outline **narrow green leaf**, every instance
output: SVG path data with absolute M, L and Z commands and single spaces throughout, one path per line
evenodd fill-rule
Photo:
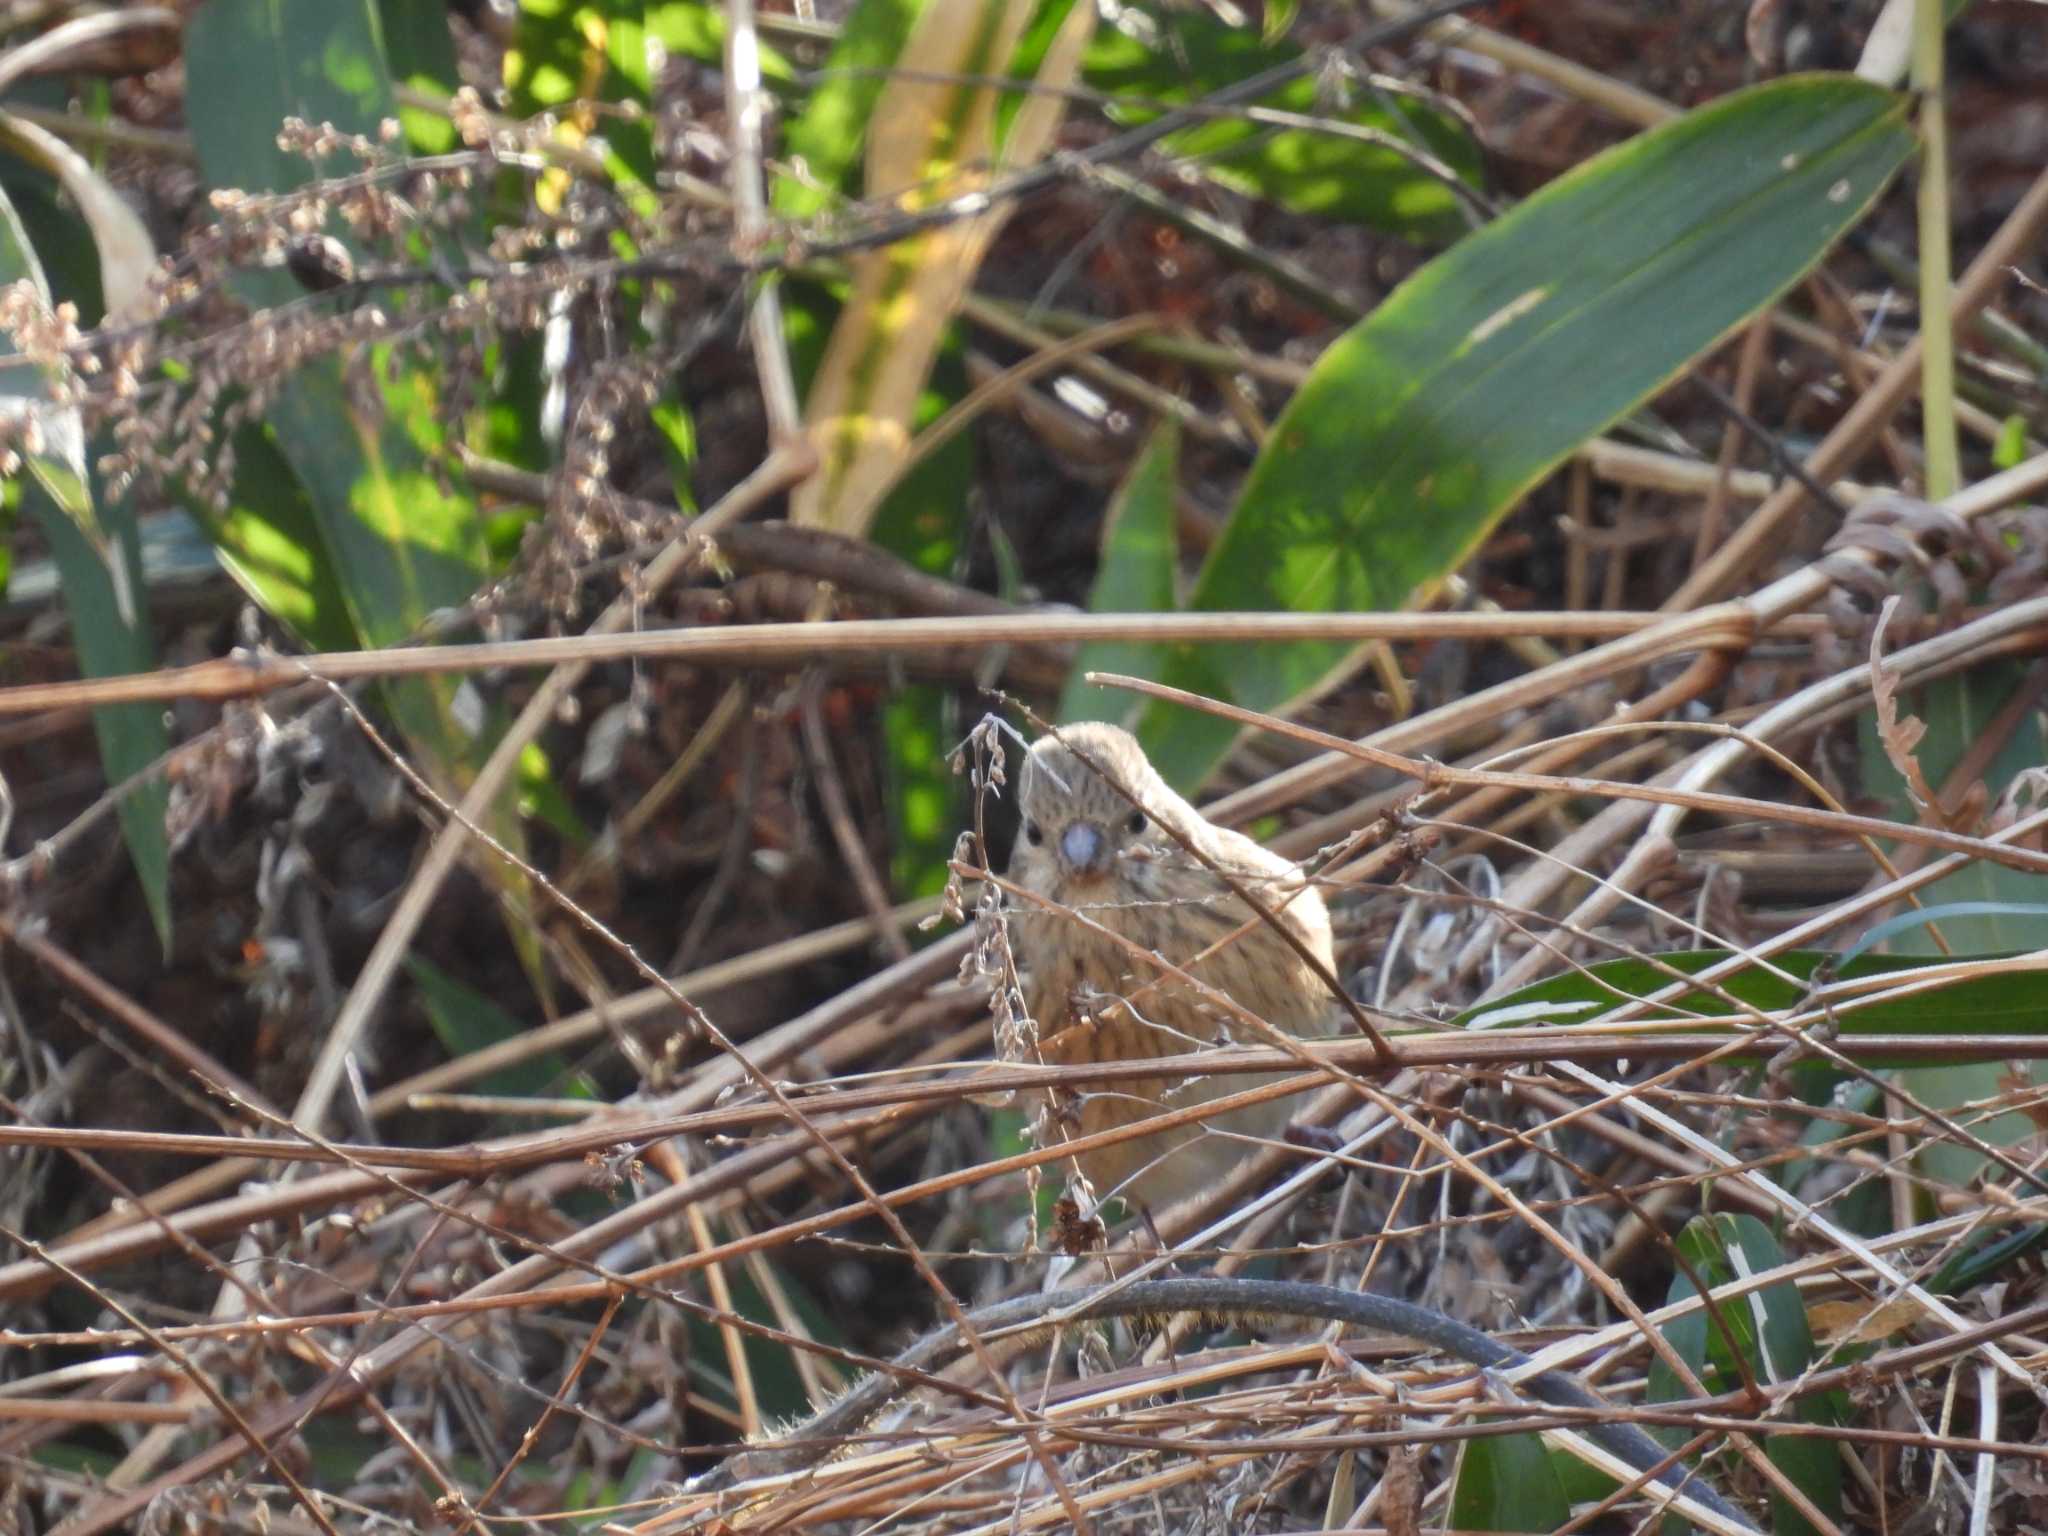
M 1878 1033 L 1939 1037 L 1954 1034 L 2048 1035 L 2048 974 L 2007 970 L 1836 1012 L 1845 1048 L 1859 1036 Z M 1659 993 L 1673 984 L 1673 972 L 1689 977 L 1727 961 L 1733 951 L 1697 950 L 1667 954 L 1648 961 L 1625 958 L 1544 980 L 1465 1012 L 1456 1022 L 1459 1027 L 1476 1029 L 1590 1023 L 1622 1002 Z M 1803 1001 L 1806 981 L 1824 966 L 1839 979 L 1907 975 L 1927 962 L 1913 958 L 1864 955 L 1836 970 L 1836 956 L 1800 950 L 1773 957 L 1771 964 L 1801 984 L 1790 984 L 1760 969 L 1747 969 L 1718 983 L 1715 991 L 1683 992 L 1660 1006 L 1676 1016 L 1698 1016 L 1702 1029 L 1744 1007 L 1783 1010 Z
M 420 1001 L 434 1035 L 451 1061 L 518 1037 L 526 1026 L 490 999 L 420 957 L 408 957 L 406 967 L 418 989 Z M 474 1092 L 511 1097 L 531 1097 L 547 1094 L 588 1098 L 596 1096 L 594 1086 L 580 1074 L 572 1077 L 565 1062 L 555 1053 L 542 1053 L 487 1075 L 471 1085 Z
M 1738 1355 L 1750 1376 L 1766 1389 L 1795 1380 L 1814 1360 L 1814 1344 L 1798 1287 L 1782 1281 L 1719 1306 L 1719 1325 L 1702 1310 L 1673 1321 L 1664 1330 L 1668 1341 L 1712 1393 L 1739 1390 L 1743 1383 L 1735 1364 Z M 1677 1239 L 1679 1249 L 1705 1284 L 1715 1288 L 1780 1266 L 1786 1257 L 1768 1229 L 1753 1216 L 1720 1214 L 1692 1218 Z M 1764 1448 L 1770 1459 L 1824 1516 L 1839 1525 L 1841 1517 L 1841 1459 L 1835 1446 L 1824 1438 L 1795 1435 L 1765 1435 Z M 1798 1398 L 1794 1412 L 1803 1423 L 1839 1424 L 1844 1400 L 1837 1392 Z M 1647 1396 L 1653 1404 L 1691 1395 L 1660 1356 L 1651 1361 Z M 1772 1530 L 1802 1536 L 1816 1528 L 1774 1488 Z M 1667 1302 L 1686 1301 L 1698 1293 L 1683 1269 L 1674 1275 Z M 1683 1444 L 1686 1432 L 1675 1427 L 1658 1432 L 1668 1445 Z
M 2006 417 L 2001 421 L 1991 453 L 1992 467 L 2001 471 L 2014 468 L 2028 457 L 2028 422 L 2025 416 L 2016 413 Z
M 22 504 L 48 540 L 60 577 L 81 669 L 88 678 L 147 672 L 156 666 L 141 568 L 139 535 L 131 509 L 124 503 L 99 507 L 100 537 L 89 537 L 81 525 L 79 507 L 61 505 L 57 492 L 78 485 L 67 476 L 44 475 L 45 465 L 34 464 Z M 172 929 L 168 890 L 169 850 L 165 827 L 169 789 L 160 775 L 126 795 L 118 809 L 123 835 L 166 957 L 170 954 Z M 96 707 L 92 717 L 108 784 L 119 784 L 163 755 L 170 745 L 162 709 L 145 703 Z
M 699 451 L 694 417 L 672 385 L 671 393 L 651 409 L 650 419 L 660 435 L 665 459 L 669 466 L 673 491 L 678 508 L 687 514 L 697 511 L 694 489 L 694 473 Z
M 1908 98 L 1843 76 L 1799 76 L 1743 90 L 1650 131 L 1579 167 L 1414 274 L 1370 316 L 1330 346 L 1275 426 L 1196 585 L 1198 610 L 1391 611 L 1453 572 L 1524 493 L 1579 444 L 1627 412 L 1802 275 L 1854 223 L 1913 151 Z M 1282 708 L 1342 670 L 1352 653 L 1341 644 L 1179 648 L 1167 663 L 1169 682 L 1256 709 Z M 1236 728 L 1192 711 L 1154 705 L 1141 732 L 1153 761 L 1177 785 L 1199 784 L 1228 748 Z
M 1173 417 L 1163 418 L 1126 476 L 1107 514 L 1102 539 L 1103 554 L 1089 604 L 1091 613 L 1169 612 L 1175 610 L 1178 560 L 1175 508 L 1178 473 L 1179 432 Z M 1064 723 L 1129 714 L 1130 695 L 1108 691 L 1084 681 L 1090 670 L 1138 673 L 1154 665 L 1155 647 L 1134 642 L 1095 642 L 1080 648 L 1059 703 L 1059 719 Z
M 126 503 L 100 507 L 94 497 L 81 423 L 75 408 L 56 406 L 38 370 L 20 363 L 0 369 L 0 409 L 10 415 L 39 417 L 48 446 L 45 453 L 27 456 L 27 472 L 19 478 L 19 504 L 41 529 L 56 563 L 81 670 L 90 677 L 150 671 L 154 660 L 137 525 Z M 159 775 L 124 797 L 117 809 L 124 839 L 166 957 L 173 938 L 168 891 L 169 850 L 165 824 L 169 790 Z M 169 750 L 169 737 L 161 710 L 144 704 L 98 707 L 92 714 L 107 784 L 121 784 Z M 47 306 L 51 298 L 45 275 L 10 199 L 0 190 L 0 283 L 30 282 Z M 0 358 L 15 357 L 14 348 L 0 337 Z
M 1467 1532 L 1551 1532 L 1569 1522 L 1571 1511 L 1564 1489 L 1540 1436 L 1534 1433 L 1478 1437 L 1466 1441 L 1460 1451 L 1451 1500 L 1450 1528 Z

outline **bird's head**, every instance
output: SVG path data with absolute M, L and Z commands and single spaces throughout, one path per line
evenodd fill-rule
M 1060 740 L 1048 735 L 1037 742 L 1027 756 L 1020 777 L 1019 803 L 1023 818 L 1012 859 L 1012 875 L 1048 896 L 1100 896 L 1113 879 L 1130 879 L 1134 853 L 1142 860 L 1158 838 L 1153 815 L 1169 814 L 1178 801 L 1152 768 L 1134 737 L 1119 727 L 1098 721 L 1063 727 Z

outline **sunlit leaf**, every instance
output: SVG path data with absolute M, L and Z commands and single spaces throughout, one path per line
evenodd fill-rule
M 1908 98 L 1840 76 L 1800 76 L 1741 91 L 1645 133 L 1581 166 L 1424 267 L 1326 351 L 1273 429 L 1198 580 L 1193 606 L 1208 610 L 1372 611 L 1397 609 L 1456 570 L 1519 498 L 1578 445 L 1633 408 L 1689 362 L 1798 279 L 1863 212 L 1913 151 Z M 1182 648 L 1167 660 L 1167 681 L 1253 708 L 1282 709 L 1343 671 L 1354 648 L 1320 644 Z M 1196 712 L 1160 705 L 1147 710 L 1142 733 L 1153 761 L 1177 785 L 1198 785 L 1228 748 L 1236 728 Z
M 806 401 L 805 422 L 818 451 L 820 468 L 791 495 L 791 520 L 861 537 L 909 455 L 913 418 L 935 355 L 959 301 L 1009 210 L 1001 207 L 986 214 L 949 222 L 853 259 L 854 283 Z M 1033 163 L 1048 147 L 1065 105 L 1059 90 L 1073 80 L 1095 16 L 1092 6 L 1073 2 L 1035 77 L 1045 91 L 1029 97 L 999 136 L 998 111 L 1007 92 L 976 81 L 1003 73 L 1035 12 L 1034 0 L 931 0 L 895 61 L 899 70 L 876 101 L 868 127 L 865 194 L 890 198 L 911 211 L 979 190 L 1000 170 Z
M 1411 96 L 1357 81 L 1331 86 L 1312 72 L 1302 74 L 1255 104 L 1328 123 L 1326 131 L 1263 124 L 1236 110 L 1169 135 L 1159 146 L 1216 182 L 1303 213 L 1345 219 L 1421 239 L 1448 240 L 1468 228 L 1456 191 L 1396 145 L 1406 145 L 1477 188 L 1483 167 L 1479 148 L 1461 121 Z M 1302 56 L 1300 49 L 1247 28 L 1227 26 L 1202 10 L 1186 7 L 1126 12 L 1119 27 L 1102 29 L 1089 50 L 1083 78 L 1090 87 L 1127 101 L 1182 105 Z M 1140 124 L 1158 115 L 1158 107 L 1119 105 L 1113 113 L 1121 121 Z

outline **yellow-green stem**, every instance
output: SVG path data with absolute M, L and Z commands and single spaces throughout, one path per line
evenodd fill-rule
M 1910 81 L 1921 99 L 1920 119 L 1923 148 L 1918 197 L 1920 306 L 1923 346 L 1922 402 L 1927 496 L 1935 501 L 1953 494 L 1961 485 L 1954 403 L 1954 352 L 1950 323 L 1951 281 L 1945 111 L 1943 99 L 1943 39 L 1945 15 L 1943 0 L 1917 0 Z

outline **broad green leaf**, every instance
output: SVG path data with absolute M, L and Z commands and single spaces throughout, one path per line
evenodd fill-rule
M 0 387 L 0 412 L 39 419 L 47 446 L 42 453 L 29 455 L 20 482 L 20 504 L 42 530 L 58 569 L 81 671 L 91 677 L 150 671 L 154 658 L 136 522 L 128 504 L 96 505 L 78 411 L 55 404 L 39 371 L 18 361 L 11 344 L 0 338 Z M 168 956 L 172 934 L 168 889 L 167 787 L 160 775 L 125 796 L 117 809 L 123 835 L 162 947 Z M 143 703 L 96 708 L 92 715 L 107 784 L 122 783 L 168 751 L 169 737 L 161 710 Z M 0 191 L 0 283 L 28 282 L 46 306 L 50 303 L 49 285 L 11 201 Z
M 1738 1355 L 1752 1378 L 1766 1389 L 1793 1381 L 1814 1359 L 1814 1347 L 1803 1301 L 1795 1284 L 1785 1281 L 1721 1304 L 1718 1323 L 1701 1309 L 1672 1322 L 1664 1330 L 1667 1340 L 1712 1393 L 1740 1390 L 1744 1380 L 1734 1365 Z M 1678 1236 L 1678 1248 L 1707 1286 L 1718 1287 L 1784 1264 L 1785 1255 L 1767 1228 L 1752 1215 L 1695 1216 Z M 1767 1456 L 1822 1514 L 1838 1524 L 1841 1518 L 1841 1459 L 1835 1444 L 1822 1437 L 1766 1434 L 1762 1439 Z M 1839 1392 L 1807 1395 L 1795 1401 L 1793 1411 L 1802 1422 L 1828 1425 L 1842 1422 L 1846 1400 Z M 1691 1396 L 1660 1356 L 1652 1358 L 1647 1395 L 1652 1404 Z M 1774 1489 L 1772 1530 L 1802 1536 L 1816 1528 Z M 1681 1269 L 1675 1273 L 1666 1301 L 1677 1304 L 1698 1294 L 1691 1277 Z M 1669 1445 L 1683 1444 L 1687 1434 L 1676 1427 L 1656 1431 Z
M 1451 1501 L 1450 1527 L 1460 1532 L 1551 1532 L 1568 1523 L 1571 1511 L 1565 1491 L 1539 1434 L 1481 1436 L 1465 1441 L 1459 1453 Z
M 299 477 L 357 633 L 369 645 L 388 645 L 411 638 L 436 611 L 466 602 L 487 575 L 477 508 L 466 494 L 442 490 L 427 462 L 442 446 L 432 380 L 418 369 L 391 370 L 380 356 L 360 359 L 380 379 L 381 397 L 372 409 L 344 384 L 342 362 L 332 357 L 307 365 L 290 380 L 266 420 L 283 459 Z M 370 135 L 393 107 L 374 9 L 367 0 L 308 8 L 312 25 L 294 9 L 289 26 L 266 0 L 214 0 L 192 20 L 186 48 L 193 135 L 209 183 L 254 192 L 282 191 L 305 182 L 310 168 L 275 149 L 276 126 L 289 114 Z
M 1125 479 L 1106 516 L 1102 542 L 1103 554 L 1089 604 L 1091 613 L 1171 612 L 1175 609 L 1178 560 L 1175 507 L 1179 441 L 1177 422 L 1163 417 Z M 1110 641 L 1085 644 L 1078 653 L 1061 697 L 1058 716 L 1063 723 L 1128 715 L 1131 697 L 1086 682 L 1088 671 L 1139 672 L 1151 665 L 1154 647 L 1140 643 Z
M 277 131 L 288 114 L 374 138 L 383 119 L 396 111 L 371 0 L 332 0 L 316 5 L 293 5 L 287 18 L 271 0 L 208 0 L 187 23 L 185 56 L 189 126 L 209 184 L 254 193 L 291 189 L 309 179 L 306 160 L 277 146 Z
M 1204 610 L 1372 611 L 1397 609 L 1456 570 L 1516 500 L 1581 443 L 1629 411 L 1797 279 L 1855 222 L 1913 151 L 1909 98 L 1841 76 L 1797 76 L 1741 91 L 1645 133 L 1581 166 L 1424 267 L 1328 349 L 1276 424 L 1198 581 L 1192 606 Z M 1178 648 L 1166 663 L 1166 681 L 1251 708 L 1281 709 L 1344 670 L 1353 648 L 1321 643 L 1288 646 Z M 1198 785 L 1228 749 L 1237 728 L 1187 709 L 1153 705 L 1141 731 L 1152 760 L 1178 786 Z
M 1342 133 L 1348 127 L 1406 143 L 1434 158 L 1472 186 L 1480 185 L 1483 164 L 1479 148 L 1460 121 L 1415 99 L 1356 82 L 1329 88 L 1310 71 L 1261 99 L 1256 106 L 1329 121 L 1331 132 L 1275 127 L 1232 112 L 1172 134 L 1160 146 L 1161 152 L 1184 158 L 1206 177 L 1247 195 L 1265 198 L 1297 212 L 1339 218 L 1434 242 L 1454 238 L 1468 227 L 1456 192 L 1394 148 Z M 1120 26 L 1099 31 L 1083 69 L 1089 87 L 1124 100 L 1181 105 L 1301 57 L 1301 49 L 1242 27 L 1229 27 L 1199 8 L 1162 8 L 1127 11 Z M 1111 110 L 1120 121 L 1142 123 L 1159 115 L 1155 108 L 1119 105 Z
M 253 600 L 313 650 L 354 650 L 364 646 L 321 526 L 304 486 L 280 450 L 271 427 L 249 423 L 234 435 L 235 473 L 228 506 L 219 511 L 188 495 L 184 504 L 211 538 L 228 572 Z
M 72 302 L 79 311 L 81 328 L 95 326 L 104 318 L 104 295 L 99 280 L 97 251 L 88 228 L 65 199 L 54 177 L 10 157 L 0 157 L 0 191 L 12 202 L 15 214 L 42 263 L 53 300 Z

